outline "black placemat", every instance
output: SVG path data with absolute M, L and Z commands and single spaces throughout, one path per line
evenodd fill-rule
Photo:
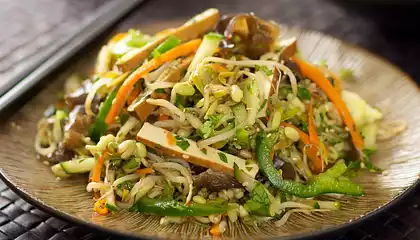
M 275 20 L 282 23 L 299 26 L 324 32 L 369 49 L 375 53 L 383 56 L 402 68 L 417 80 L 420 78 L 420 42 L 416 36 L 416 29 L 406 28 L 404 22 L 398 22 L 399 18 L 394 16 L 394 25 L 399 26 L 397 31 L 387 29 L 387 21 L 383 21 L 384 18 L 373 18 L 369 14 L 360 15 L 358 10 L 345 9 L 330 1 L 322 0 L 216 0 L 197 1 L 193 0 L 155 0 L 148 2 L 134 12 L 116 27 L 124 30 L 139 23 L 146 24 L 156 21 L 186 18 L 209 7 L 216 7 L 225 13 L 247 12 L 253 11 L 258 15 Z M 83 227 L 76 227 L 50 216 L 35 208 L 18 197 L 2 183 L 0 183 L 0 239 L 72 239 L 106 239 L 106 237 L 98 235 Z M 418 189 L 387 211 L 363 223 L 356 228 L 347 230 L 336 237 L 330 237 L 326 239 L 351 240 L 420 240 L 420 190 Z M 376 11 L 382 11 L 378 7 Z

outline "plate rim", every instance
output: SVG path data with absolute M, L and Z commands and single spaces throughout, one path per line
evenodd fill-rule
M 164 239 L 162 238 L 149 236 L 118 231 L 90 222 L 85 221 L 58 210 L 53 207 L 43 203 L 30 195 L 23 189 L 16 185 L 7 177 L 7 173 L 0 166 L 0 178 L 6 185 L 8 187 L 20 197 L 37 208 L 47 213 L 52 217 L 56 217 L 71 224 L 81 227 L 86 227 L 101 235 L 110 234 L 116 237 L 122 237 L 125 239 Z M 392 200 L 370 212 L 346 223 L 311 232 L 288 236 L 282 236 L 270 237 L 266 239 L 291 240 L 307 240 L 315 238 L 324 237 L 331 235 L 347 229 L 354 228 L 362 223 L 374 218 L 396 205 L 409 195 L 413 193 L 416 188 L 420 186 L 420 177 L 414 183 L 401 191 Z M 330 34 L 315 30 L 291 25 L 285 25 L 281 25 L 298 30 L 302 33 L 317 33 L 329 38 L 333 39 L 341 44 L 354 49 L 379 61 L 395 71 L 405 76 L 408 82 L 410 82 L 417 91 L 420 92 L 420 86 L 415 82 L 411 76 L 389 60 L 382 56 L 376 54 L 365 48 L 341 39 Z

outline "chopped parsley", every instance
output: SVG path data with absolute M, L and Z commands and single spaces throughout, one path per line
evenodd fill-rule
M 375 149 L 363 149 L 364 154 L 369 157 L 373 155 L 376 151 Z
M 206 148 L 202 148 L 201 151 L 202 153 L 207 154 L 207 149 Z
M 186 150 L 187 150 L 190 145 L 188 141 L 184 138 L 179 136 L 174 137 L 176 138 L 176 145 L 181 148 L 181 149 L 185 151 Z
M 302 129 L 304 132 L 308 132 L 308 123 L 307 122 L 303 122 L 302 125 Z
M 218 126 L 223 116 L 224 115 L 210 115 L 206 121 L 204 122 L 203 126 L 199 129 L 199 133 L 202 137 L 202 138 L 206 139 L 214 135 L 214 131 L 216 127 L 217 126 Z
M 298 90 L 297 94 L 300 99 L 305 100 L 311 100 L 311 95 L 309 91 L 305 88 L 299 87 Z
M 220 160 L 226 163 L 228 163 L 228 160 L 226 154 L 225 154 L 222 152 L 218 152 L 218 153 Z
M 314 209 L 320 209 L 320 206 L 318 202 L 315 202 L 313 206 Z
M 165 89 L 161 88 L 159 88 L 154 91 L 157 93 L 166 93 Z
M 266 66 L 264 65 L 262 66 L 256 66 L 255 69 L 257 71 L 262 71 L 262 72 L 266 74 L 264 75 L 271 76 L 273 73 L 273 71 Z

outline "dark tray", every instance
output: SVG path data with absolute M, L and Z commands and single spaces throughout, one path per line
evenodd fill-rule
M 137 9 L 115 27 L 114 31 L 123 30 L 140 24 L 145 25 L 157 22 L 168 21 L 187 18 L 196 13 L 210 7 L 217 7 L 224 13 L 248 12 L 253 11 L 258 15 L 276 20 L 278 22 L 324 32 L 342 39 L 348 42 L 362 46 L 388 59 L 408 73 L 418 82 L 420 78 L 420 57 L 420 43 L 415 36 L 414 29 L 404 29 L 404 23 L 399 30 L 407 34 L 396 37 L 391 31 L 387 31 L 386 24 L 376 18 L 371 18 L 369 14 L 359 15 L 353 10 L 347 10 L 330 1 L 318 0 L 266 0 L 262 1 L 248 0 L 209 0 L 205 1 L 185 0 L 172 1 L 168 0 L 155 0 L 148 2 Z M 110 236 L 103 236 L 82 226 L 75 226 L 48 215 L 29 204 L 16 195 L 2 183 L 0 183 L 0 239 L 99 239 L 115 239 Z M 350 229 L 344 229 L 340 232 L 335 233 L 331 236 L 320 239 L 359 240 L 415 240 L 420 239 L 420 189 L 416 189 L 402 200 L 386 210 Z

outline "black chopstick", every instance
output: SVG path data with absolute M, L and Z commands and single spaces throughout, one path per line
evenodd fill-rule
M 103 6 L 98 13 L 93 16 L 91 21 L 89 21 L 76 33 L 65 40 L 60 44 L 52 48 L 50 48 L 39 57 L 36 62 L 40 63 L 38 67 L 35 66 L 26 73 L 25 76 L 21 76 L 21 80 L 17 78 L 17 84 L 0 97 L 0 113 L 4 110 L 17 99 L 33 87 L 45 77 L 69 59 L 83 47 L 93 40 L 104 31 L 111 26 L 116 23 L 119 19 L 144 0 L 126 0 L 124 1 L 113 1 Z

